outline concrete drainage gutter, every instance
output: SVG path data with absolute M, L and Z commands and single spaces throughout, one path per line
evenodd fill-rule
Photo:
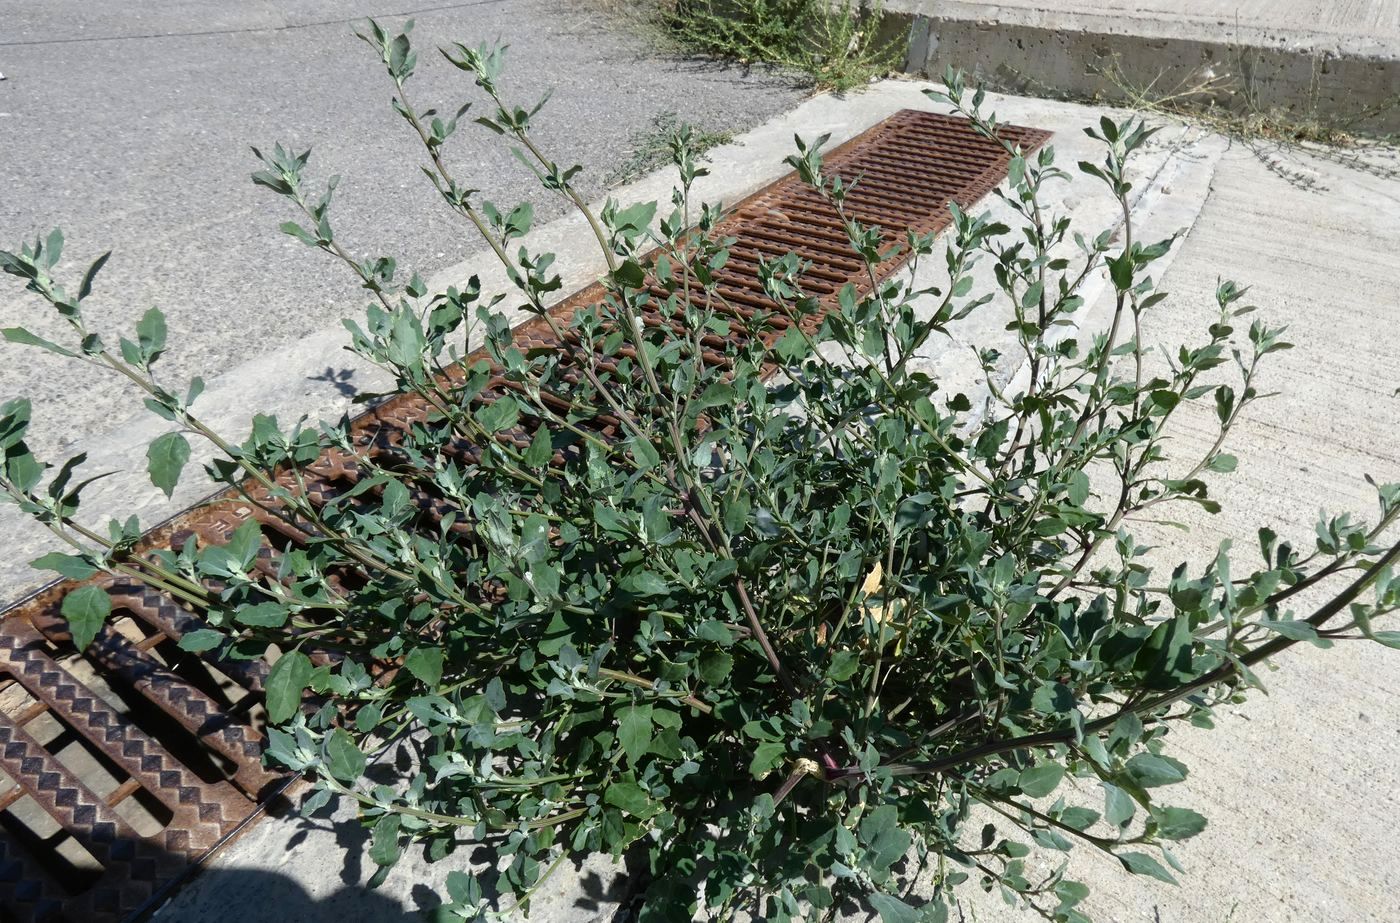
M 1283 111 L 1301 119 L 1323 115 L 1346 128 L 1382 135 L 1400 132 L 1400 31 L 1382 9 L 1394 4 L 1371 4 L 1388 26 L 1336 13 L 1332 24 L 1316 22 L 1303 4 L 1284 2 L 1272 5 L 1266 21 L 1238 19 L 1217 4 L 1181 2 L 1182 12 L 1144 12 L 1148 4 L 1113 0 L 1102 3 L 1057 3 L 1054 10 L 1025 1 L 1002 4 L 940 0 L 886 0 L 883 27 L 894 41 L 909 41 L 905 71 L 938 79 L 948 65 L 965 70 L 992 89 L 1029 95 L 1122 101 L 1122 85 L 1153 88 L 1162 96 L 1208 77 L 1227 78 L 1230 89 L 1212 97 L 1217 104 L 1236 110 Z M 1116 70 L 1117 80 L 1103 75 Z

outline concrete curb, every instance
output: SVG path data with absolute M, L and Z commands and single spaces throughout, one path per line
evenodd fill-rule
M 1132 86 L 1154 86 L 1164 92 L 1193 83 L 1207 73 L 1229 80 L 1236 89 L 1213 98 L 1218 105 L 1237 110 L 1282 111 L 1303 118 L 1324 114 L 1350 128 L 1383 135 L 1400 132 L 1400 40 L 1390 36 L 1273 29 L 1188 16 L 1157 17 L 1085 13 L 936 0 L 889 0 L 882 27 L 896 41 L 907 36 L 909 47 L 904 70 L 937 79 L 949 65 L 967 71 L 989 88 L 1005 92 L 1118 102 L 1126 98 L 1119 85 L 1102 74 L 1112 66 Z

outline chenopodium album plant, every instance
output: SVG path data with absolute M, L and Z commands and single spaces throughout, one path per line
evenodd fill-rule
M 1365 638 L 1400 647 L 1400 634 L 1372 627 L 1400 605 L 1399 546 L 1381 540 L 1400 514 L 1400 486 L 1381 486 L 1375 523 L 1325 517 L 1309 550 L 1261 528 L 1252 565 L 1218 552 L 1203 569 L 1153 576 L 1132 525 L 1174 503 L 1217 509 L 1203 476 L 1235 467 L 1221 445 L 1254 400 L 1259 364 L 1287 345 L 1228 282 L 1218 288 L 1219 314 L 1197 341 L 1158 355 L 1143 337 L 1163 298 L 1151 273 L 1175 241 L 1141 242 L 1133 236 L 1126 165 L 1153 132 L 1134 118 L 1090 128 L 1103 160 L 1081 164 L 1124 208 L 1119 232 L 1076 233 L 1043 193 L 1066 178 L 1049 147 L 1030 157 L 1009 146 L 1008 224 L 955 207 L 946 238 L 862 227 L 844 207 L 856 179 L 824 170 L 822 143 L 799 143 L 789 163 L 829 206 L 873 276 L 868 294 L 849 287 L 813 334 L 790 322 L 817 310 L 796 256 L 766 260 L 759 271 L 773 311 L 742 320 L 712 280 L 733 242 L 716 230 L 722 209 L 692 201 L 693 182 L 705 174 L 681 129 L 672 143 L 680 180 L 670 203 L 588 209 L 567 169 L 538 147 L 530 130 L 540 112 L 502 99 L 503 48 L 452 46 L 443 53 L 487 99 L 479 123 L 507 140 L 548 189 L 582 210 L 608 262 L 605 298 L 565 319 L 546 310 L 559 281 L 550 256 L 521 247 L 532 209 L 495 207 L 453 170 L 445 148 L 468 108 L 449 118 L 415 104 L 407 90 L 418 61 L 408 38 L 370 23 L 364 33 L 395 86 L 394 108 L 423 144 L 425 174 L 507 267 L 515 291 L 488 298 L 476 284 L 433 294 L 388 257 L 351 254 L 333 230 L 330 184 L 314 192 L 305 154 L 272 148 L 254 177 L 301 213 L 282 230 L 348 266 L 372 297 L 349 347 L 430 411 L 374 453 L 353 441 L 348 422 L 287 428 L 260 416 L 242 444 L 224 440 L 193 409 L 202 383 L 174 390 L 153 371 L 166 345 L 165 321 L 154 309 L 115 347 L 88 323 L 95 262 L 73 290 L 53 278 L 63 240 L 58 232 L 0 260 L 73 328 L 66 346 L 14 328 L 4 336 L 125 375 L 172 429 L 149 447 L 150 478 L 170 492 L 198 436 L 217 450 L 208 472 L 306 537 L 275 557 L 275 575 L 253 566 L 263 538 L 248 524 L 226 545 L 137 552 L 135 520 L 93 530 L 79 523 L 78 458 L 49 478 L 24 443 L 29 404 L 5 403 L 0 428 L 5 493 L 71 547 L 35 562 L 74 579 L 119 572 L 179 597 L 208 624 L 180 644 L 214 659 L 277 655 L 267 679 L 268 758 L 315 781 L 306 811 L 353 798 L 383 877 L 410 843 L 449 863 L 442 917 L 477 920 L 521 911 L 567 857 L 625 853 L 642 862 L 634 897 L 642 919 L 823 918 L 856 899 L 890 922 L 946 919 L 964 886 L 995 890 L 1056 920 L 1081 920 L 1086 889 L 1057 857 L 1079 845 L 1113 855 L 1129 873 L 1173 881 L 1173 843 L 1201 832 L 1207 819 L 1166 794 L 1188 774 L 1168 746 L 1174 722 L 1210 728 L 1213 710 L 1259 685 L 1253 668 L 1295 644 Z M 927 372 L 915 355 L 972 312 L 999 312 L 1027 374 L 1004 388 L 997 351 L 979 352 L 990 392 L 973 399 Z M 1201 458 L 1169 458 L 1166 439 L 1183 406 L 1213 407 L 1219 435 Z M 1068 337 L 1088 278 L 1106 271 L 1115 305 L 1107 331 Z M 352 489 L 317 502 L 304 488 L 304 469 L 323 452 L 338 453 L 359 473 Z M 62 607 L 81 648 L 109 615 L 102 590 L 71 591 Z M 523 349 L 496 308 L 507 298 L 552 326 L 557 349 Z M 998 125 L 955 73 L 932 95 L 995 140 Z M 880 281 L 873 274 L 891 240 L 928 269 Z M 390 746 L 411 754 L 392 779 L 366 777 L 367 761 Z M 993 290 L 977 292 L 976 263 L 993 268 Z M 472 864 L 465 843 L 486 844 L 493 862 Z M 1294 612 L 1297 598 L 1316 588 L 1317 609 Z M 646 305 L 665 322 L 641 324 Z

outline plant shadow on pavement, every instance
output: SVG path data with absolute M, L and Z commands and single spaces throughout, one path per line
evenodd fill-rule
M 259 894 L 259 908 L 249 916 L 240 913 L 239 923 L 302 923 L 391 923 L 438 920 L 444 902 L 435 882 L 398 880 L 381 892 L 366 883 L 365 855 L 371 841 L 371 829 L 323 808 L 308 816 L 300 813 L 306 793 L 276 802 L 271 815 L 295 829 L 280 848 L 283 855 L 310 848 L 322 853 L 325 868 L 338 867 L 339 889 L 318 901 L 290 876 L 262 870 L 215 865 L 193 873 L 176 890 L 199 889 L 194 898 L 150 918 L 155 923 L 223 923 L 233 901 Z M 572 901 L 558 906 L 565 919 L 627 923 L 636 919 L 637 903 L 650 881 L 644 850 L 633 849 L 624 854 L 615 868 L 586 867 L 581 860 L 572 862 L 572 878 L 577 884 Z M 381 761 L 367 768 L 366 776 L 384 783 L 392 779 L 414 759 L 410 748 L 399 747 L 381 756 Z M 461 866 L 487 867 L 494 859 L 491 848 L 483 844 L 465 845 L 457 854 Z M 480 874 L 484 892 L 493 902 L 510 893 L 498 887 L 495 873 Z M 400 868 L 397 875 L 413 875 L 411 868 Z M 307 846 L 313 836 L 320 842 Z
M 203 869 L 193 880 L 207 895 L 196 915 L 190 915 L 187 908 L 178 913 L 159 913 L 138 919 L 184 923 L 215 923 L 235 918 L 241 923 L 388 923 L 419 923 L 427 917 L 417 911 L 404 909 L 397 901 L 361 886 L 344 887 L 320 899 L 307 892 L 304 887 L 290 876 L 260 869 L 221 867 Z

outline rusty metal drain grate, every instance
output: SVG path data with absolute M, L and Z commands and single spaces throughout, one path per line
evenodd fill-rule
M 146 911 L 195 864 L 254 816 L 286 780 L 262 767 L 261 690 L 267 666 L 262 660 L 208 663 L 177 648 L 180 636 L 203 627 L 197 612 L 154 590 L 107 576 L 96 580 L 112 598 L 114 618 L 85 653 L 75 653 L 59 606 L 76 582 L 54 583 L 5 612 L 0 623 L 0 919 L 22 921 L 118 921 Z M 1006 177 L 1008 159 L 1000 145 L 976 134 L 964 120 L 905 109 L 828 154 L 825 171 L 861 180 L 845 203 L 850 218 L 889 230 L 891 242 L 908 229 L 930 234 L 949 223 L 948 202 L 969 206 Z M 756 273 L 759 261 L 794 253 L 811 264 L 803 284 L 829 311 L 846 283 L 867 292 L 872 280 L 850 251 L 844 230 L 830 207 L 791 174 L 741 202 L 721 223 L 717 235 L 736 238 L 729 262 L 714 273 L 731 315 L 731 337 L 777 337 L 791 321 L 772 311 Z M 148 533 L 140 550 L 179 547 L 192 535 L 202 543 L 222 544 L 246 519 L 256 518 L 264 531 L 263 568 L 275 577 L 274 555 L 307 538 L 280 520 L 227 494 Z M 356 444 L 370 455 L 390 450 L 410 425 L 427 417 L 427 407 L 417 398 L 401 395 L 355 420 Z M 316 502 L 326 502 L 358 480 L 355 458 L 329 452 L 310 466 L 306 488 Z M 577 343 L 558 343 L 543 319 L 516 328 L 517 345 L 558 349 L 575 357 L 561 365 L 566 379 L 582 352 Z M 602 286 L 592 286 L 565 301 L 552 312 L 560 322 L 602 299 Z M 1031 151 L 1049 137 L 1043 131 L 1002 125 L 1003 136 Z M 438 499 L 425 495 L 414 498 L 428 519 L 438 519 Z M 642 317 L 649 327 L 673 323 L 655 304 Z M 476 401 L 497 399 L 511 384 L 497 379 Z M 876 278 L 888 277 L 905 259 L 897 253 L 880 265 Z M 531 428 L 524 422 L 504 437 L 527 446 Z M 611 438 L 615 421 L 600 417 L 585 424 Z M 803 326 L 820 324 L 821 311 L 801 319 Z M 470 460 L 475 449 L 464 444 L 459 453 Z

